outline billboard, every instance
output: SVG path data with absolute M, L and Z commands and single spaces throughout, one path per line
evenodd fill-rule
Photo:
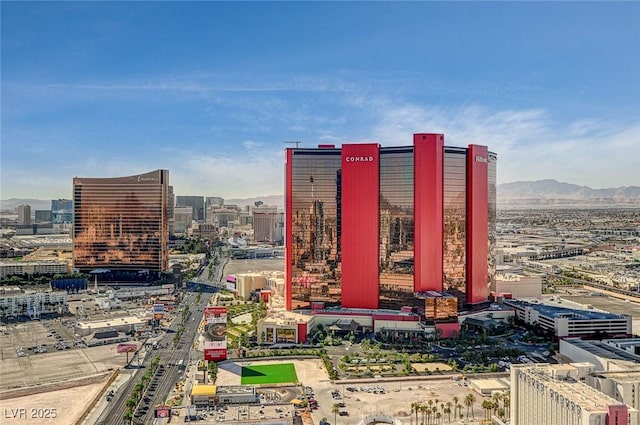
M 166 406 L 160 406 L 155 408 L 155 412 L 154 417 L 157 418 L 168 418 L 170 415 L 170 411 L 171 413 L 170 407 Z
M 211 345 L 215 343 L 209 342 L 204 342 L 204 359 L 210 361 L 221 361 L 227 359 L 227 353 L 226 342 L 224 343 L 224 347 L 217 346 Z
M 154 313 L 153 315 L 153 319 L 158 321 L 163 319 L 163 313 Z
M 117 353 L 120 354 L 120 353 L 133 352 L 137 351 L 137 344 L 133 343 L 123 343 L 117 345 Z
M 206 307 L 204 310 L 205 333 L 204 350 L 204 356 L 205 360 L 218 361 L 226 359 L 227 349 L 227 307 Z
M 163 313 L 164 311 L 164 304 L 154 304 L 153 307 L 153 313 Z

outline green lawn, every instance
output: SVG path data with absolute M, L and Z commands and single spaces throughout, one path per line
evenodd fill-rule
M 287 383 L 296 383 L 298 380 L 294 365 L 291 363 L 286 363 L 284 364 L 261 365 L 251 366 L 242 366 L 241 385 L 262 384 Z

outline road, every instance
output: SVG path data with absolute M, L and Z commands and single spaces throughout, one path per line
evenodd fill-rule
M 203 308 L 207 305 L 209 297 L 205 294 L 217 290 L 211 285 L 207 285 L 198 303 L 196 291 L 187 292 L 182 301 L 181 306 L 189 306 L 189 313 L 184 323 L 185 329 L 175 348 L 172 341 L 181 325 L 181 315 L 176 316 L 166 333 L 159 342 L 158 346 L 163 348 L 148 351 L 141 366 L 134 374 L 116 393 L 114 397 L 100 417 L 97 423 L 105 425 L 122 425 L 124 416 L 127 410 L 127 401 L 131 396 L 133 388 L 141 379 L 154 357 L 159 356 L 161 368 L 159 367 L 134 411 L 134 424 L 148 424 L 153 422 L 154 406 L 164 404 L 171 391 L 184 374 L 184 370 L 190 364 L 200 359 L 201 353 L 192 349 L 194 342 L 198 336 L 197 331 L 203 315 Z M 222 271 L 227 259 L 223 259 L 215 269 L 211 280 L 219 285 L 222 279 Z M 189 285 L 194 290 L 201 289 L 209 280 L 207 267 L 203 267 L 202 271 L 197 281 L 203 285 Z

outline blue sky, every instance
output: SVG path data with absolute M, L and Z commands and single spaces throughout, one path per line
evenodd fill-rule
M 411 144 L 413 132 L 444 132 L 446 145 L 484 144 L 498 154 L 498 183 L 549 178 L 598 188 L 640 184 L 640 2 L 63 2 L 2 2 L 1 7 L 1 199 L 71 197 L 72 177 L 126 176 L 159 168 L 170 169 L 170 181 L 178 195 L 242 197 L 283 193 L 284 141 L 298 140 L 310 148 L 320 143 L 378 142 L 384 146 Z

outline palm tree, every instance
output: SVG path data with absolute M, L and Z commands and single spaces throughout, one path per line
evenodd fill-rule
M 127 409 L 127 410 L 124 415 L 123 418 L 126 424 L 127 423 L 131 423 L 131 422 L 133 418 L 133 413 L 131 409 Z
M 454 412 L 454 418 L 457 418 L 457 410 L 458 402 L 459 400 L 457 396 L 455 396 L 451 399 L 453 400 Z
M 498 416 L 502 419 L 505 418 L 505 409 L 503 407 L 499 407 L 497 410 L 497 412 Z
M 337 413 L 339 412 L 340 408 L 339 404 L 335 403 L 334 403 L 332 407 L 332 408 L 331 412 L 334 413 L 334 424 L 337 425 Z
M 128 398 L 126 402 L 127 408 L 128 406 L 131 410 L 137 403 L 137 400 L 134 398 Z
M 423 417 L 423 423 L 426 423 L 427 425 L 431 422 L 430 419 L 430 413 L 431 415 L 430 409 L 428 406 L 423 404 L 422 406 L 421 404 L 421 410 Z M 426 418 L 426 422 L 425 420 Z
M 503 400 L 503 408 L 505 409 L 507 417 L 510 413 L 510 394 L 508 391 L 504 393 Z
M 448 416 L 447 423 L 450 423 L 451 421 L 451 408 L 452 407 L 448 406 L 444 408 L 443 413 L 447 414 Z
M 475 396 L 471 393 L 470 393 L 466 395 L 464 399 L 464 403 L 467 408 L 467 418 L 469 415 L 469 407 L 471 407 L 472 417 L 473 418 L 475 418 L 473 407 L 473 403 L 474 404 L 476 400 Z
M 490 413 L 493 408 L 494 405 L 491 400 L 487 399 L 486 399 L 482 402 L 481 406 L 485 411 L 485 419 L 490 419 Z
M 414 402 L 412 403 L 411 404 L 411 411 L 414 412 L 415 412 L 415 425 L 418 425 L 418 412 L 420 409 L 420 403 L 418 402 Z

